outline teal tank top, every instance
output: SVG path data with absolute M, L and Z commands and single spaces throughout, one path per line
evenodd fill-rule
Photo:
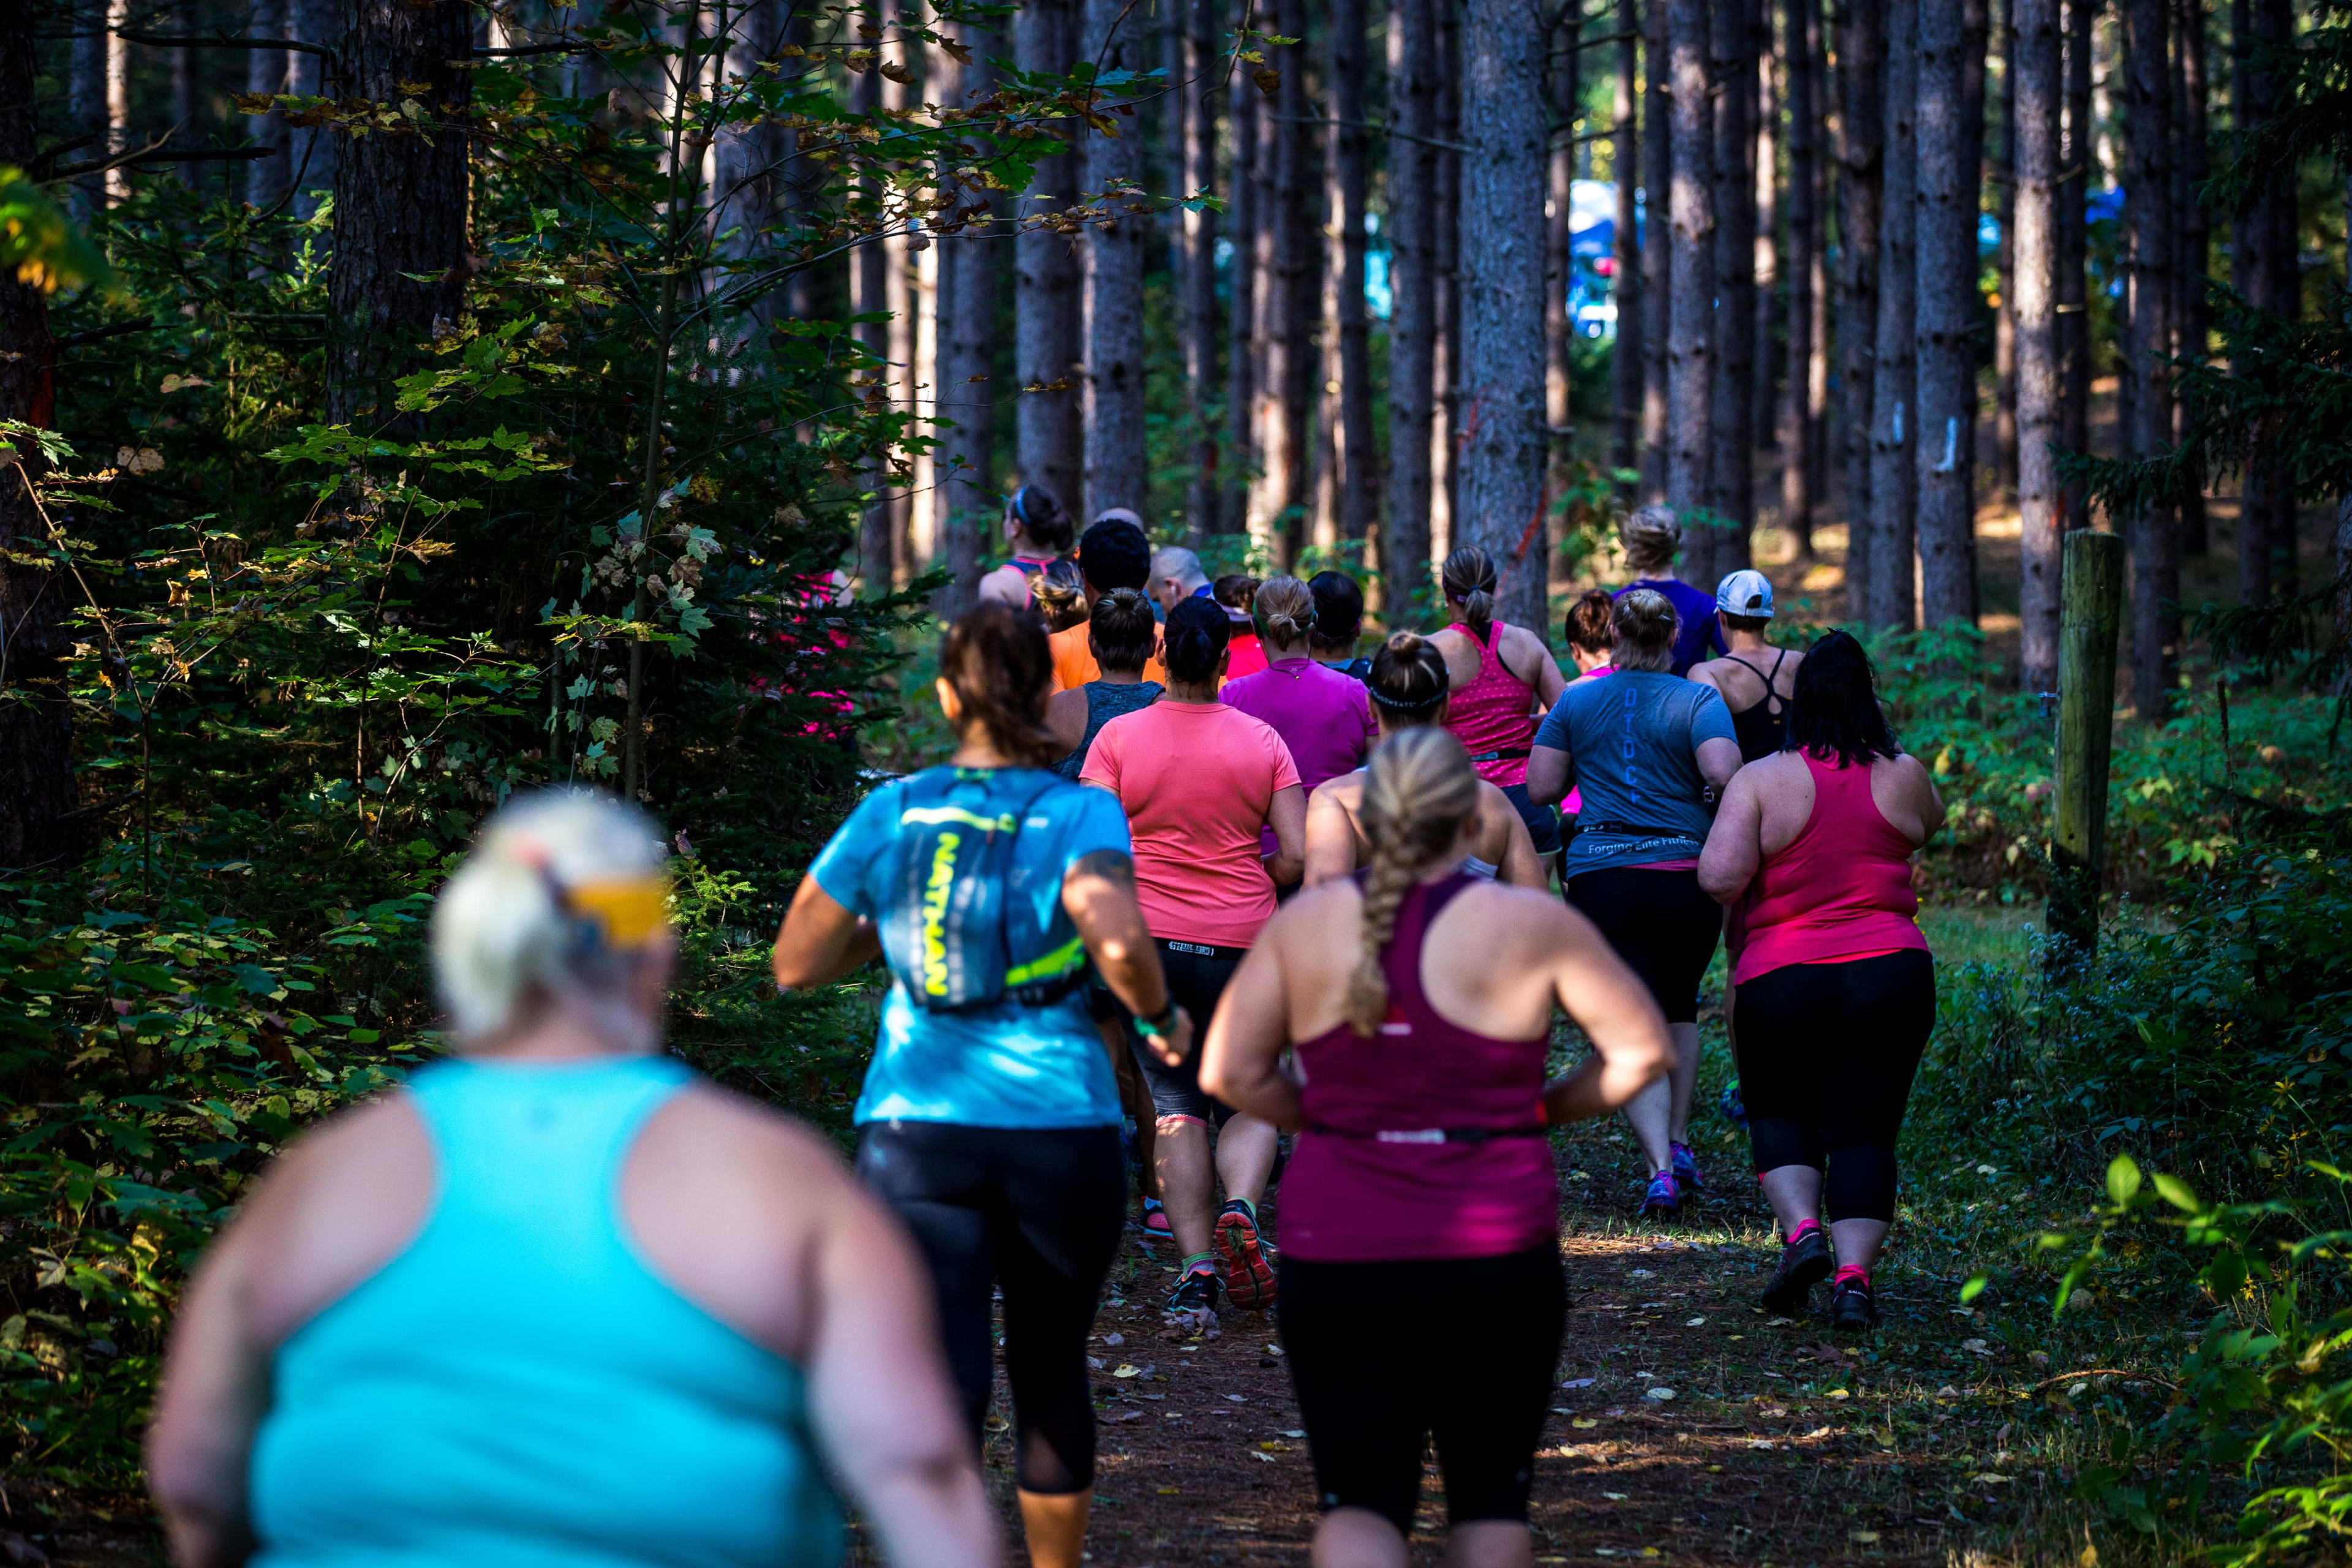
M 669 1059 L 636 1058 L 547 1066 L 444 1062 L 416 1073 L 408 1090 L 436 1150 L 437 1194 L 417 1238 L 380 1271 L 298 1330 L 276 1353 L 272 1406 L 257 1435 L 249 1500 L 263 1567 L 624 1568 L 838 1563 L 844 1549 L 840 1513 L 808 1436 L 802 1371 L 719 1321 L 654 1275 L 621 1228 L 618 1185 L 627 1151 L 650 1114 L 692 1079 L 688 1070 Z

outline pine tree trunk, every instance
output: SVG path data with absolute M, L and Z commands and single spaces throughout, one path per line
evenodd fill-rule
M 2016 377 L 2018 493 L 2021 531 L 2021 605 L 2022 689 L 2028 695 L 2056 690 L 2060 636 L 2062 507 L 2054 449 L 2060 432 L 2060 373 L 2055 289 L 2058 255 L 2056 185 L 2062 86 L 2059 0 L 2013 0 L 2009 66 L 2014 89 L 2014 243 L 2011 255 Z
M 1613 466 L 1622 470 L 1638 470 L 1643 458 L 1642 421 L 1645 337 L 1643 328 L 1646 305 L 1639 231 L 1642 215 L 1637 201 L 1642 151 L 1639 123 L 1638 37 L 1643 29 L 1640 0 L 1619 0 L 1613 110 L 1616 205 L 1612 289 L 1616 319 L 1612 363 Z
M 1334 120 L 1330 146 L 1337 237 L 1335 278 L 1339 416 L 1337 432 L 1338 524 L 1340 539 L 1365 542 L 1371 531 L 1377 476 L 1370 358 L 1370 323 L 1365 299 L 1368 138 L 1366 132 L 1367 21 L 1364 0 L 1334 0 L 1331 6 L 1330 97 Z
M 68 140 L 93 134 L 96 139 L 87 145 L 92 153 L 105 144 L 107 126 L 106 78 L 108 37 L 102 27 L 89 24 L 77 29 L 70 45 L 68 70 Z M 76 217 L 84 221 L 103 200 L 103 180 L 85 175 L 72 185 L 68 195 Z M 259 121 L 247 121 L 258 132 Z
M 1580 0 L 1568 0 L 1559 26 L 1547 46 L 1545 80 L 1550 132 L 1546 186 L 1546 268 L 1543 292 L 1546 357 L 1545 417 L 1549 431 L 1548 489 L 1570 456 L 1567 437 L 1571 422 L 1571 347 L 1573 333 L 1567 297 L 1571 272 L 1570 231 L 1577 147 L 1573 125 L 1579 111 Z
M 1304 44 L 1270 49 L 1266 58 L 1282 77 L 1263 136 L 1270 142 L 1268 203 L 1262 216 L 1266 268 L 1262 278 L 1262 379 L 1257 388 L 1255 443 L 1261 468 L 1250 504 L 1249 531 L 1277 569 L 1286 570 L 1297 550 L 1300 517 L 1306 503 L 1307 400 L 1315 359 L 1307 290 L 1313 279 L 1307 229 L 1308 194 Z M 1276 0 L 1274 30 L 1278 36 L 1304 38 L 1301 0 Z
M 911 225 L 901 219 L 882 240 L 885 310 L 888 313 L 886 381 L 891 407 L 903 413 L 914 415 L 919 395 L 915 373 L 921 327 Z M 911 484 L 892 485 L 885 495 L 891 544 L 891 585 L 902 589 L 923 564 L 914 531 L 915 500 Z M 880 87 L 882 107 L 888 115 L 903 114 L 924 101 L 919 83 L 885 77 Z M 894 28 L 880 47 L 881 57 L 912 74 L 919 62 L 919 41 Z
M 1970 335 L 1978 300 L 1976 256 L 1977 168 L 1967 122 L 1968 39 L 1962 6 L 1922 0 L 1917 10 L 1918 58 L 1916 124 L 1917 145 L 1916 322 L 1918 403 L 1916 534 L 1920 563 L 1921 620 L 1929 627 L 1973 621 L 1973 544 L 1969 426 L 1974 416 L 1974 358 Z
M 1832 90 L 1827 27 L 1817 1 L 1811 22 L 1813 49 L 1810 70 L 1815 86 L 1815 103 L 1825 122 L 1818 132 L 1813 195 L 1817 238 L 1811 253 L 1810 289 L 1813 300 L 1812 333 L 1808 361 L 1808 484 L 1817 510 L 1831 502 L 1829 456 L 1832 439 L 1829 392 L 1833 315 L 1828 258 L 1832 246 L 1830 221 L 1839 196 L 1835 143 L 1827 122 Z M 1808 557 L 1813 549 L 1811 529 L 1819 512 L 1815 512 L 1798 543 Z
M 316 127 L 289 127 L 286 132 L 288 177 L 295 193 L 290 210 L 303 219 L 314 217 L 320 205 L 320 193 L 334 190 L 339 138 L 333 132 Z M 298 41 L 333 46 L 338 29 L 339 0 L 290 0 L 288 36 Z M 324 58 L 305 52 L 289 51 L 286 57 L 287 92 L 305 96 L 333 96 L 333 84 L 328 80 Z M 195 140 L 194 131 L 184 129 L 175 140 Z M 173 51 L 183 60 L 193 51 Z
M 1862 618 L 1868 624 L 1907 631 L 1916 622 L 1918 392 L 1916 373 L 1917 236 L 1920 213 L 1917 148 L 1917 0 L 1886 0 L 1886 54 L 1879 300 L 1874 336 L 1875 362 L 1871 433 L 1872 451 L 1871 504 Z
M 1710 5 L 1706 0 L 1665 0 L 1671 92 L 1670 114 L 1673 166 L 1670 201 L 1673 236 L 1672 319 L 1669 333 L 1667 502 L 1679 511 L 1693 515 L 1711 500 L 1713 371 L 1717 352 L 1714 313 L 1716 305 L 1713 112 L 1710 92 Z M 1696 529 L 1683 567 L 1689 576 L 1698 552 Z
M 330 299 L 336 341 L 328 392 L 329 417 L 339 423 L 392 416 L 391 380 L 408 370 L 415 348 L 441 321 L 454 326 L 462 316 L 470 218 L 469 137 L 462 128 L 473 78 L 462 64 L 471 53 L 470 8 L 461 0 L 355 0 L 346 13 L 340 53 L 346 93 L 377 103 L 410 98 L 436 106 L 432 119 L 443 121 L 433 136 L 379 134 L 352 139 L 344 149 L 334 215 Z M 446 121 L 437 107 L 457 106 Z M 422 93 L 399 86 L 423 82 Z
M 2092 375 L 2092 346 L 2087 289 L 2088 236 L 2086 205 L 2095 142 L 2092 118 L 2092 33 L 2100 0 L 2062 0 L 2064 138 L 2059 162 L 2063 177 L 2057 183 L 2057 261 L 2055 289 L 2061 374 L 2058 442 L 2063 450 L 2080 453 L 2089 450 L 2089 398 Z M 2061 532 L 2089 524 L 2088 494 L 2083 480 L 2061 479 Z
M 1391 310 L 1389 326 L 1390 427 L 1383 606 L 1389 626 L 1402 627 L 1411 618 L 1409 609 L 1429 584 L 1433 408 L 1435 183 L 1438 151 L 1428 141 L 1433 132 L 1435 87 L 1435 0 L 1389 0 L 1388 97 L 1392 136 L 1388 140 L 1388 234 L 1391 248 Z
M 1145 432 L 1144 247 L 1151 218 L 1139 195 L 1146 174 L 1141 128 L 1104 101 L 1097 108 L 1120 123 L 1118 136 L 1083 132 L 1084 192 L 1100 201 L 1110 221 L 1089 226 L 1086 238 L 1086 305 L 1088 343 L 1084 387 L 1086 476 L 1084 518 L 1090 521 L 1109 507 L 1128 507 L 1142 512 L 1148 503 Z M 1148 17 L 1122 0 L 1083 0 L 1082 58 L 1104 72 L 1150 70 Z M 1137 196 L 1108 194 L 1132 189 Z
M 1643 126 L 1641 346 L 1643 382 L 1641 423 L 1643 498 L 1653 503 L 1665 500 L 1668 459 L 1668 353 L 1672 314 L 1673 235 L 1671 218 L 1672 145 L 1666 14 L 1668 0 L 1649 0 L 1643 40 L 1645 76 Z
M 1967 143 L 1962 150 L 1962 163 L 1971 192 L 1972 211 L 1979 213 L 1988 173 L 1988 126 L 1990 42 L 1991 33 L 1990 0 L 1962 0 L 1963 49 L 1962 128 Z M 1971 539 L 1973 534 L 1979 468 L 1984 466 L 1979 433 L 1978 376 L 1990 356 L 1986 326 L 1979 321 L 1969 346 L 1969 413 L 1961 426 L 1969 465 Z M 1977 576 L 1975 550 L 1969 552 L 1971 617 L 1980 613 L 1980 586 Z M 1973 290 L 1972 309 L 1981 309 L 1981 290 Z M 1970 234 L 1973 247 L 1978 219 L 1972 217 Z
M 1750 416 L 1755 353 L 1755 244 L 1754 170 L 1755 82 L 1749 9 L 1762 0 L 1714 0 L 1711 25 L 1715 78 L 1723 85 L 1715 103 L 1714 135 L 1716 225 L 1713 249 L 1717 278 L 1716 348 L 1710 412 L 1709 504 L 1727 527 L 1696 542 L 1689 556 L 1701 586 L 1711 590 L 1724 574 L 1749 563 L 1754 494 L 1753 432 Z
M 2266 443 L 2258 443 L 2247 464 L 2242 489 L 2239 552 L 2241 604 L 2254 605 L 2297 591 L 2295 509 L 2290 477 L 2282 458 Z M 2293 320 L 2300 315 L 2300 283 L 2294 230 L 2295 196 L 2291 182 L 2275 178 L 2260 185 L 2235 218 L 2232 248 L 2233 284 L 2250 306 Z M 2262 48 L 2282 47 L 2292 37 L 2292 7 L 2272 0 L 2238 0 L 2232 11 L 2234 69 L 2232 113 L 2240 128 L 2264 126 L 2284 108 L 2282 83 L 2263 63 Z
M 287 153 L 287 131 L 280 113 L 274 111 L 244 119 L 252 144 L 271 149 L 268 156 L 248 160 L 244 166 L 246 203 L 265 211 L 276 205 L 287 193 L 290 173 Z M 288 90 L 287 54 L 280 50 L 245 51 L 247 94 L 278 94 Z M 287 36 L 290 7 L 288 0 L 250 0 L 246 11 L 245 30 L 248 37 L 280 38 Z M 353 37 L 367 25 L 364 18 L 371 14 L 389 14 L 374 0 L 360 0 L 344 23 L 344 37 Z M 364 94 L 347 79 L 344 92 L 396 106 L 400 95 L 393 93 L 394 79 L 383 79 L 376 94 Z M 341 63 L 349 79 L 360 69 L 358 62 L 347 56 Z M 470 53 L 470 26 L 467 26 L 459 57 Z M 354 193 L 358 199 L 370 199 L 362 193 Z
M 1782 105 L 1776 68 L 1779 63 L 1773 0 L 1758 0 L 1749 10 L 1757 97 L 1756 134 L 1750 157 L 1756 219 L 1753 248 L 1754 289 L 1753 335 L 1754 346 L 1749 425 L 1752 441 L 1759 447 L 1774 444 L 1777 384 L 1773 329 L 1780 313 L 1779 232 L 1779 121 Z
M 0 472 L 0 626 L 6 630 L 5 660 L 0 664 L 0 876 L 60 866 L 78 851 L 71 815 L 77 807 L 72 719 L 64 663 L 74 639 L 62 622 L 67 586 L 34 563 L 50 549 L 46 529 L 14 467 Z M 0 270 L 0 418 L 39 426 L 50 423 L 47 385 L 55 356 L 44 295 L 9 269 Z M 0 0 L 0 166 L 31 164 L 42 141 L 36 120 L 37 47 L 34 30 L 41 0 Z M 39 458 L 19 445 L 18 459 L 37 473 Z
M 105 50 L 107 132 L 103 143 L 107 151 L 118 153 L 130 147 L 131 89 L 130 43 L 121 33 L 131 25 L 130 0 L 105 0 L 102 14 L 107 31 Z M 129 194 L 129 168 L 118 166 L 104 174 L 104 189 L 109 201 L 120 201 Z
M 193 145 L 203 133 L 198 129 L 199 113 L 196 50 L 182 48 L 170 51 L 173 121 L 181 128 L 173 140 Z M 194 31 L 194 0 L 173 0 L 170 15 L 172 31 L 184 36 Z M 178 176 L 192 190 L 200 189 L 205 164 L 185 161 L 178 165 Z
M 1042 486 L 1073 511 L 1083 504 L 1084 433 L 1081 357 L 1083 338 L 1083 265 L 1072 238 L 1046 229 L 1023 231 L 1015 242 L 1016 464 L 1022 484 Z M 1067 73 L 1073 58 L 1076 23 L 1068 0 L 1029 0 L 1013 16 L 1013 50 L 1019 68 L 1058 76 Z M 1024 215 L 1066 208 L 1076 197 L 1076 151 L 1042 161 L 1019 208 Z
M 1780 527 L 1807 553 L 1817 498 L 1811 486 L 1809 370 L 1815 310 L 1822 303 L 1814 298 L 1815 256 L 1820 237 L 1815 195 L 1820 122 L 1813 64 L 1812 30 L 1818 20 L 1818 0 L 1786 0 L 1784 26 L 1789 128 L 1786 397 L 1780 432 Z
M 2198 192 L 2210 174 L 2208 33 L 2203 0 L 2179 0 L 2176 19 L 2179 35 L 2174 56 L 2175 125 L 2178 140 L 2173 192 L 2179 247 L 2175 261 L 2174 320 L 2177 353 L 2197 362 L 2206 358 L 2210 338 L 2210 315 L 2203 282 L 2210 268 L 2210 220 Z M 2182 556 L 2203 557 L 2210 552 L 2209 523 L 2201 482 L 2180 497 L 2179 536 Z M 2176 404 L 2173 437 L 2177 444 L 2186 434 L 2187 414 Z
M 2153 458 L 2169 447 L 2172 411 L 2165 357 L 2171 346 L 2170 312 L 2174 246 L 2170 207 L 2170 85 L 2168 47 L 2172 0 L 2125 0 L 2123 14 L 2127 88 L 2126 189 L 2128 353 L 2125 373 L 2133 382 L 2135 395 L 2128 450 L 2137 458 Z M 2147 503 L 2126 521 L 2132 555 L 2132 668 L 2135 702 L 2144 721 L 2159 722 L 2170 713 L 2178 667 L 2179 629 L 2178 541 L 2169 503 Z
M 955 190 L 957 207 L 936 221 L 965 226 L 940 237 L 937 403 L 939 416 L 953 426 L 943 429 L 934 465 L 939 498 L 936 528 L 941 560 L 950 577 L 935 602 L 937 614 L 952 620 L 976 605 L 990 531 L 998 517 L 992 456 L 995 407 L 1003 392 L 992 383 L 1002 237 L 990 191 L 985 186 Z M 967 65 L 942 49 L 938 58 L 938 100 L 945 107 L 964 108 L 994 90 L 994 69 L 987 56 L 992 37 L 971 23 L 941 24 L 971 58 Z
M 1218 323 L 1215 260 L 1219 214 L 1206 208 L 1184 211 L 1181 217 L 1183 255 L 1183 360 L 1187 385 L 1193 390 L 1191 417 L 1198 421 L 1192 447 L 1185 503 L 1185 524 L 1195 542 L 1219 530 L 1219 454 L 1215 433 L 1207 421 L 1211 392 L 1218 378 Z M 1228 80 L 1218 78 L 1216 0 L 1183 0 L 1182 91 L 1186 96 L 1181 196 L 1190 197 L 1216 184 L 1217 132 L 1216 106 L 1231 93 L 1255 90 L 1237 71 Z
M 1547 444 L 1544 419 L 1545 179 L 1549 139 L 1542 77 L 1547 35 L 1541 16 L 1516 0 L 1467 0 L 1463 31 L 1461 141 L 1473 151 L 1462 159 L 1461 232 L 1475 238 L 1461 251 L 1463 448 L 1459 510 L 1453 543 L 1483 545 L 1498 564 L 1497 618 L 1527 626 L 1545 625 L 1546 565 L 1541 510 Z
M 2000 0 L 1994 34 L 2000 44 L 2003 66 L 1997 111 L 1999 125 L 1991 174 L 2000 239 L 1997 255 L 1997 296 L 1994 329 L 1995 413 L 1994 430 L 1994 484 L 1997 494 L 2015 495 L 2019 482 L 2017 364 L 2015 344 L 2015 277 L 2014 245 L 2017 148 L 2016 68 L 2017 49 L 2014 0 Z
M 1433 377 L 1437 402 L 1432 437 L 1433 477 L 1431 519 L 1433 555 L 1441 556 L 1459 542 L 1461 428 L 1463 420 L 1461 247 L 1463 163 L 1459 152 L 1439 149 L 1434 192 L 1434 320 Z M 1434 139 L 1444 143 L 1461 143 L 1462 7 L 1454 0 L 1435 0 L 1438 85 L 1434 100 Z
M 854 328 L 865 353 L 881 363 L 867 372 L 882 382 L 887 394 L 897 378 L 891 367 L 891 271 L 895 255 L 887 235 L 862 240 L 850 253 L 850 305 L 853 315 L 878 317 Z M 886 593 L 896 585 L 898 565 L 898 521 L 884 460 L 874 458 L 862 470 L 859 482 L 869 496 L 860 516 L 857 579 L 868 592 Z M 854 114 L 875 116 L 882 105 L 884 78 L 870 66 L 850 82 L 850 108 Z M 860 179 L 861 197 L 878 205 L 885 194 L 880 176 L 869 173 Z M 863 13 L 867 26 L 879 24 L 879 6 L 870 2 Z
M 1245 531 L 1252 471 L 1255 466 L 1254 425 L 1258 369 L 1259 255 L 1262 237 L 1260 184 L 1257 176 L 1259 131 L 1269 100 L 1237 69 L 1227 96 L 1233 150 L 1227 216 L 1231 238 L 1226 392 L 1227 433 L 1217 520 L 1219 531 L 1236 535 Z M 1246 19 L 1251 0 L 1237 0 L 1238 15 Z
M 1885 195 L 1883 84 L 1886 0 L 1846 0 L 1838 51 L 1841 101 L 1839 148 L 1841 211 L 1837 327 L 1841 449 L 1846 490 L 1843 510 L 1849 521 L 1848 595 L 1853 598 L 1853 539 L 1867 532 L 1859 521 L 1871 515 L 1873 452 L 1870 437 L 1876 376 L 1875 331 L 1880 285 L 1880 253 Z

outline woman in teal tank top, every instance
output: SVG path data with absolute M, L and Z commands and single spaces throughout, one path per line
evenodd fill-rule
M 547 794 L 504 811 L 441 897 L 433 930 L 436 972 L 463 1054 L 304 1137 L 268 1173 L 199 1269 L 182 1306 L 149 1449 L 151 1479 L 179 1562 L 199 1564 L 613 1568 L 838 1563 L 845 1539 L 830 1476 L 847 1485 L 895 1562 L 994 1563 L 994 1525 L 950 1393 L 919 1264 L 899 1228 L 816 1137 L 658 1055 L 661 1001 L 672 960 L 660 840 L 637 813 L 584 791 Z

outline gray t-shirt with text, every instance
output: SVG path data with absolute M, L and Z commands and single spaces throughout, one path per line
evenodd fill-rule
M 1737 740 L 1730 713 L 1715 688 L 1667 673 L 1622 670 L 1570 683 L 1540 726 L 1532 744 L 1569 753 L 1571 784 L 1583 791 L 1579 831 L 1565 851 L 1562 878 L 1591 871 L 1696 857 L 1713 820 L 1701 795 L 1706 784 L 1694 755 L 1699 743 L 1709 739 Z

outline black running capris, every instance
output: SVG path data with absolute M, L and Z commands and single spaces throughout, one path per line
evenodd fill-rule
M 1122 1008 L 1123 1022 L 1131 1051 L 1147 1085 L 1158 1119 L 1184 1118 L 1221 1128 L 1234 1111 L 1200 1089 L 1199 1061 L 1210 1023 L 1222 994 L 1247 950 L 1161 940 L 1156 942 L 1170 997 L 1190 1014 L 1193 1026 L 1192 1047 L 1186 1061 L 1171 1068 L 1148 1047 Z
M 1698 990 L 1722 931 L 1722 908 L 1699 887 L 1696 868 L 1670 871 L 1633 866 L 1581 873 L 1571 876 L 1564 887 L 1568 901 L 1594 922 L 1620 957 L 1643 980 L 1671 1025 L 1696 1022 Z
M 1895 1145 L 1912 1080 L 1934 1026 L 1937 1005 L 1932 959 L 1926 951 L 1909 950 L 1845 962 L 1794 964 L 1769 971 L 1737 987 L 1734 1016 L 1736 1057 L 1758 1173 L 1798 1164 L 1825 1171 L 1824 1194 L 1827 1217 L 1893 1220 L 1896 1190 Z
M 981 1441 L 992 1384 L 992 1293 L 1001 1285 L 1004 1312 L 1004 1346 L 1020 1489 L 1039 1494 L 1070 1495 L 1092 1485 L 1094 1426 L 1086 1349 L 1103 1283 L 1120 1243 L 1125 1219 L 1126 1164 L 1118 1128 L 1004 1129 L 891 1121 L 862 1127 L 856 1164 L 860 1177 L 910 1228 L 930 1270 L 947 1356 L 973 1443 Z
M 1564 1329 L 1565 1286 L 1559 1253 L 1549 1246 L 1510 1255 L 1469 1259 L 1323 1262 L 1282 1258 L 1276 1309 L 1280 1331 L 1308 1438 L 1321 1509 L 1357 1507 L 1373 1510 L 1410 1535 L 1420 1489 L 1424 1450 L 1433 1437 L 1444 1481 L 1450 1523 L 1526 1520 L 1535 1453 L 1540 1439 Z

